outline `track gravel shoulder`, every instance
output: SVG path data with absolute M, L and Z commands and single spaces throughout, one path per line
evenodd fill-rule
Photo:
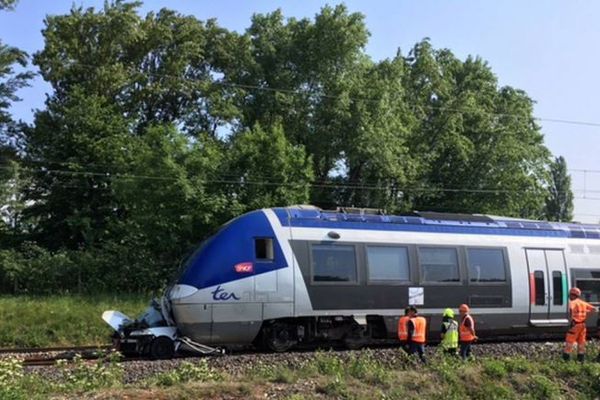
M 302 351 L 298 352 L 276 353 L 257 353 L 229 354 L 221 356 L 205 356 L 209 366 L 218 371 L 224 372 L 231 376 L 240 376 L 254 368 L 264 366 L 274 366 L 289 367 L 293 369 L 300 368 L 313 360 L 317 353 L 313 351 Z M 531 359 L 538 359 L 558 360 L 562 351 L 562 342 L 514 342 L 512 343 L 497 343 L 475 344 L 473 348 L 474 357 L 491 358 L 497 358 L 521 356 Z M 134 384 L 157 374 L 172 371 L 184 362 L 196 362 L 201 357 L 188 357 L 169 360 L 140 360 L 123 362 L 124 376 L 124 383 L 129 384 Z M 398 347 L 391 348 L 371 348 L 367 350 L 379 361 L 386 364 L 392 365 L 404 359 L 400 354 L 402 350 Z M 40 375 L 46 378 L 57 379 L 61 375 L 55 366 L 39 366 L 35 367 L 26 367 L 26 372 Z M 348 351 L 333 351 L 342 360 L 366 350 Z M 427 347 L 426 352 L 430 357 L 437 351 L 437 347 Z M 594 342 L 590 347 L 598 346 L 598 342 Z

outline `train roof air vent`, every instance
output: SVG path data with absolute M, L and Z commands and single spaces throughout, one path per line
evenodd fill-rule
M 423 218 L 431 220 L 458 221 L 468 222 L 489 223 L 496 223 L 493 219 L 485 215 L 467 214 L 444 213 L 436 212 L 423 212 L 417 211 L 414 213 Z

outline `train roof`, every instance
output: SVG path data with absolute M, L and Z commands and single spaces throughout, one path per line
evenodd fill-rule
M 600 239 L 600 225 L 573 223 L 563 223 L 522 219 L 475 214 L 458 214 L 431 212 L 415 212 L 408 215 L 386 215 L 379 210 L 351 209 L 323 210 L 313 206 L 292 206 L 284 208 L 275 208 L 274 210 L 283 226 L 303 227 L 397 231 L 410 231 L 448 233 L 491 234 L 518 236 L 540 236 L 555 237 Z

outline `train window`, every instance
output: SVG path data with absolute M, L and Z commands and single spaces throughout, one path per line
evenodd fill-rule
M 368 277 L 370 281 L 409 281 L 409 268 L 408 249 L 405 247 L 367 246 Z
M 600 303 L 600 279 L 577 279 L 575 286 L 579 288 L 582 292 L 582 299 L 588 302 L 597 304 Z
M 469 278 L 470 282 L 475 283 L 506 282 L 506 271 L 505 266 L 504 253 L 502 249 L 467 248 L 468 260 Z
M 544 275 L 543 271 L 534 271 L 535 294 L 535 305 L 546 305 L 545 298 L 545 288 Z
M 455 248 L 419 248 L 419 256 L 421 271 L 421 281 L 426 282 L 460 282 L 457 252 Z
M 562 273 L 559 271 L 552 271 L 553 287 L 553 305 L 563 305 L 563 284 Z
M 312 270 L 314 282 L 357 282 L 357 273 L 355 251 L 355 247 L 348 245 L 312 245 Z
M 255 256 L 257 260 L 266 260 L 270 261 L 274 260 L 273 242 L 273 238 L 255 238 Z

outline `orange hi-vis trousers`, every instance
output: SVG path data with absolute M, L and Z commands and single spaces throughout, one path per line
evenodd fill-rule
M 585 353 L 586 337 L 587 331 L 585 322 L 580 323 L 576 323 L 570 328 L 566 334 L 565 342 L 565 353 L 571 353 L 573 349 L 574 344 L 577 343 L 578 347 L 577 352 L 581 354 Z

